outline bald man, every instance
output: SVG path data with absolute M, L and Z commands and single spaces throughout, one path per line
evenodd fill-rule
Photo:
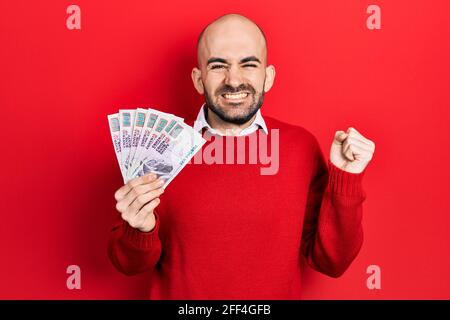
M 198 40 L 198 64 L 191 72 L 194 88 L 206 99 L 192 125 L 208 139 L 201 152 L 207 153 L 238 152 L 237 146 L 244 146 L 248 149 L 252 141 L 267 141 L 273 150 L 278 150 L 279 170 L 269 175 L 262 174 L 263 162 L 238 163 L 222 161 L 187 165 L 166 191 L 161 187 L 163 182 L 152 174 L 136 178 L 120 188 L 115 194 L 120 219 L 113 228 L 108 251 L 110 259 L 117 269 L 128 275 L 147 272 L 152 276 L 149 282 L 149 299 L 301 299 L 301 258 L 303 257 L 312 268 L 331 277 L 340 277 L 359 253 L 363 239 L 362 220 L 362 204 L 366 196 L 362 186 L 362 178 L 374 152 L 375 144 L 352 127 L 345 131 L 336 131 L 330 150 L 330 159 L 326 161 L 316 138 L 303 127 L 291 125 L 261 114 L 264 96 L 272 87 L 275 77 L 275 67 L 267 64 L 267 49 L 265 36 L 259 27 L 245 16 L 230 13 L 213 21 L 201 33 Z M 262 146 L 258 145 L 260 155 Z

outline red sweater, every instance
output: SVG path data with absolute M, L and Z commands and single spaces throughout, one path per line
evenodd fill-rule
M 302 127 L 287 124 L 269 117 L 264 117 L 269 131 L 268 142 L 270 151 L 271 129 L 279 129 L 279 169 L 276 175 L 261 175 L 260 169 L 268 164 L 188 164 L 171 183 L 161 197 L 161 202 L 155 212 L 157 225 L 150 233 L 144 233 L 132 228 L 119 218 L 117 225 L 113 228 L 109 245 L 109 257 L 117 269 L 128 275 L 151 271 L 150 288 L 150 299 L 301 299 L 301 273 L 300 262 L 302 254 L 310 266 L 316 270 L 332 277 L 338 277 L 347 269 L 360 250 L 363 241 L 362 220 L 362 204 L 366 196 L 361 184 L 364 172 L 358 174 L 348 173 L 334 166 L 330 161 L 326 162 L 316 138 Z M 257 132 L 247 136 L 234 138 L 234 149 L 238 146 L 237 139 L 248 139 Z M 203 147 L 202 152 L 212 142 L 208 141 Z

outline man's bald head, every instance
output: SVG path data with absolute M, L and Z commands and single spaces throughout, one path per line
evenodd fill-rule
M 267 58 L 267 44 L 265 35 L 261 28 L 254 22 L 243 15 L 235 14 L 226 14 L 214 20 L 205 27 L 200 34 L 197 41 L 197 55 L 199 66 L 200 66 L 202 55 L 205 50 L 210 53 L 212 44 L 219 37 L 226 37 L 241 36 L 242 38 L 246 37 L 256 42 L 256 46 L 260 47 L 263 51 L 262 56 L 265 65 Z
M 249 123 L 256 115 L 263 102 L 264 93 L 268 91 L 272 86 L 275 75 L 275 70 L 273 66 L 267 64 L 267 49 L 265 36 L 261 29 L 251 20 L 241 15 L 235 14 L 228 14 L 218 18 L 204 28 L 198 39 L 197 47 L 198 67 L 194 67 L 191 74 L 194 86 L 199 93 L 205 95 L 205 105 L 210 112 L 207 119 L 217 123 L 221 123 L 225 126 L 240 126 Z

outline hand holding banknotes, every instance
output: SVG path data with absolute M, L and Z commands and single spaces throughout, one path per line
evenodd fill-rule
M 163 183 L 164 185 L 164 180 L 157 177 L 153 172 L 133 179 L 116 191 L 115 196 L 116 202 L 117 200 L 116 208 L 120 213 L 123 220 L 127 221 L 130 226 L 143 232 L 150 232 L 154 227 L 156 222 L 154 213 L 153 212 L 160 202 L 159 196 L 164 192 Z
M 166 187 L 185 166 L 206 141 L 203 137 L 190 126 L 186 124 L 182 118 L 150 108 L 149 109 L 139 108 L 135 109 L 122 109 L 116 114 L 108 115 L 109 127 L 116 157 L 120 167 L 124 183 L 151 172 L 164 179 Z
M 119 113 L 108 115 L 109 126 L 114 149 L 120 168 L 125 185 L 115 192 L 115 198 L 117 202 L 116 209 L 120 212 L 123 219 L 128 222 L 130 226 L 144 232 L 149 232 L 154 228 L 156 220 L 153 211 L 160 202 L 159 197 L 168 185 L 185 166 L 206 141 L 203 137 L 190 126 L 186 124 L 182 118 L 150 108 L 146 109 L 140 108 L 136 109 L 120 109 Z

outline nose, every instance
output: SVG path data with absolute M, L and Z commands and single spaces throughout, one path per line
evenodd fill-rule
M 243 83 L 242 75 L 238 67 L 234 66 L 233 66 L 229 68 L 225 79 L 225 83 L 235 88 L 236 88 L 241 84 Z

